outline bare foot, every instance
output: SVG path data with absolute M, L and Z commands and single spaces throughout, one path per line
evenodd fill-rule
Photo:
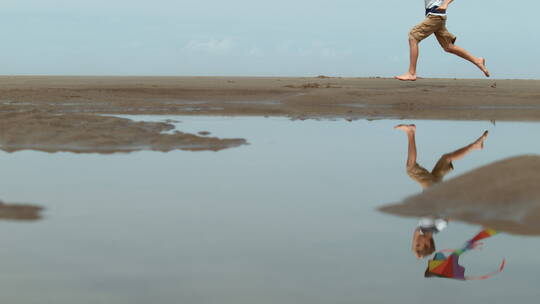
M 479 57 L 476 63 L 476 64 L 478 68 L 482 70 L 486 77 L 490 77 L 490 74 L 486 66 L 486 62 L 485 58 Z
M 401 124 L 394 127 L 396 129 L 400 129 L 406 132 L 407 133 L 414 133 L 416 130 L 416 126 L 413 124 Z
M 416 81 L 417 79 L 417 78 L 416 74 L 406 73 L 405 74 L 398 76 L 394 76 L 394 78 L 403 81 Z
M 481 137 L 476 140 L 473 144 L 473 149 L 475 149 L 482 150 L 484 147 L 484 142 L 487 138 L 489 133 L 488 131 L 485 131 Z

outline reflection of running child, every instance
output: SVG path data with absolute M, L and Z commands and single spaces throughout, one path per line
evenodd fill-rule
M 425 10 L 426 17 L 424 21 L 414 27 L 409 34 L 410 62 L 409 71 L 403 75 L 395 76 L 396 79 L 404 81 L 415 81 L 417 78 L 416 70 L 419 53 L 419 43 L 424 39 L 434 33 L 439 43 L 446 52 L 451 53 L 467 60 L 474 64 L 483 72 L 486 77 L 490 76 L 489 72 L 486 67 L 484 58 L 474 56 L 464 49 L 454 44 L 457 38 L 446 29 L 446 11 L 449 5 L 454 0 L 425 0 L 426 12 Z
M 428 218 L 421 218 L 416 229 L 415 230 L 413 235 L 412 250 L 416 257 L 419 259 L 429 256 L 436 250 L 435 243 L 432 235 L 438 233 L 448 226 L 448 221 L 444 219 L 440 219 Z
M 408 175 L 414 180 L 420 184 L 423 188 L 427 188 L 436 183 L 441 182 L 446 174 L 453 170 L 453 161 L 458 160 L 462 158 L 473 150 L 479 150 L 483 149 L 484 143 L 488 135 L 488 131 L 485 131 L 482 136 L 472 143 L 453 152 L 442 155 L 441 157 L 434 167 L 431 172 L 420 166 L 416 161 L 417 157 L 417 153 L 415 139 L 416 126 L 411 124 L 412 125 L 399 125 L 394 128 L 404 130 L 408 137 L 408 155 L 406 167 Z
M 437 183 L 441 182 L 446 174 L 453 170 L 453 161 L 460 159 L 472 151 L 483 149 L 484 143 L 488 135 L 488 131 L 485 131 L 482 136 L 472 143 L 453 152 L 442 155 L 434 167 L 431 172 L 420 166 L 417 162 L 417 152 L 415 138 L 416 126 L 412 124 L 408 125 L 401 124 L 394 128 L 403 130 L 407 134 L 408 140 L 408 154 L 406 166 L 407 172 L 410 177 L 424 188 L 428 188 Z M 412 250 L 416 257 L 420 259 L 428 256 L 435 252 L 436 248 L 433 235 L 439 232 L 447 226 L 448 221 L 444 219 L 423 218 L 413 233 Z

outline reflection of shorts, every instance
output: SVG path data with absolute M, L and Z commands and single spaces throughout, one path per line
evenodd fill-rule
M 436 164 L 431 172 L 430 172 L 416 163 L 413 167 L 407 168 L 407 172 L 410 177 L 421 185 L 425 188 L 432 186 L 433 184 L 441 182 L 445 175 L 454 169 L 452 162 L 448 161 L 446 157 L 442 156 Z
M 413 38 L 419 42 L 426 38 L 432 34 L 435 34 L 436 37 L 441 46 L 446 49 L 450 45 L 455 43 L 457 37 L 452 34 L 447 30 L 446 25 L 446 17 L 442 16 L 428 15 L 424 21 L 417 25 L 410 31 L 409 36 Z

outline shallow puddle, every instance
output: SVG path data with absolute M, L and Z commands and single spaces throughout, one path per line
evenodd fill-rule
M 442 155 L 471 143 L 487 129 L 489 133 L 484 149 L 470 152 L 462 159 L 453 162 L 454 168 L 444 179 L 450 179 L 476 168 L 513 156 L 539 153 L 540 143 L 536 139 L 540 124 L 516 123 L 414 121 L 292 121 L 280 118 L 250 118 L 151 116 L 128 116 L 135 120 L 154 121 L 174 120 L 179 131 L 193 133 L 207 131 L 218 137 L 245 138 L 250 144 L 217 152 L 139 152 L 111 155 L 33 152 L 0 153 L 1 175 L 0 200 L 10 205 L 27 204 L 44 208 L 40 219 L 2 220 L 0 229 L 2 270 L 0 299 L 2 303 L 269 303 L 413 303 L 433 301 L 440 303 L 503 302 L 530 303 L 540 295 L 536 285 L 540 264 L 540 239 L 501 233 L 484 241 L 484 248 L 462 255 L 460 262 L 471 275 L 489 273 L 506 257 L 507 265 L 501 274 L 482 282 L 462 282 L 437 278 L 423 278 L 428 259 L 418 260 L 411 251 L 412 236 L 419 219 L 398 217 L 376 211 L 380 206 L 401 201 L 423 189 L 406 174 L 407 135 L 392 127 L 399 123 L 415 123 L 418 163 L 430 170 Z M 459 247 L 483 228 L 452 220 L 435 238 L 438 249 Z

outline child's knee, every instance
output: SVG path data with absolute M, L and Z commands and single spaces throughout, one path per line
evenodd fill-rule
M 409 42 L 417 43 L 420 41 L 411 34 L 413 33 L 409 33 L 408 38 Z
M 444 46 L 443 47 L 444 51 L 449 53 L 453 53 L 454 50 L 453 45 L 446 45 Z
M 452 161 L 452 153 L 449 153 L 445 154 L 441 156 L 441 160 L 445 163 L 451 163 Z

